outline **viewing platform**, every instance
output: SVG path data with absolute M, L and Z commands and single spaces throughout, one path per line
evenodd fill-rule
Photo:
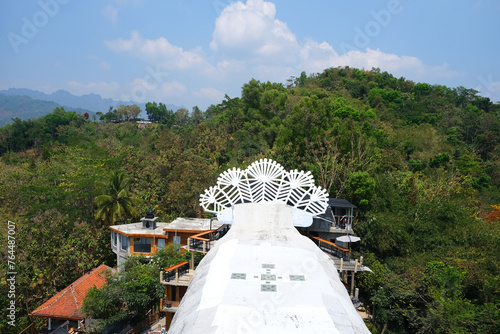
M 214 231 L 209 231 L 200 233 L 190 237 L 188 240 L 186 248 L 187 251 L 195 251 L 204 254 L 208 253 L 208 252 L 215 243 L 218 240 L 224 236 L 230 229 L 230 225 L 225 224 Z
M 362 257 L 360 261 L 349 258 L 351 257 L 350 250 L 347 248 L 342 247 L 334 243 L 320 238 L 315 236 L 307 235 L 322 251 L 329 255 L 334 262 L 337 269 L 339 273 L 343 271 L 353 272 L 362 271 L 367 271 L 372 272 L 370 268 L 362 265 Z
M 194 265 L 191 270 L 191 264 L 187 261 L 183 261 L 179 263 L 167 268 L 160 272 L 160 281 L 163 285 L 184 286 L 188 286 L 191 279 L 194 273 Z

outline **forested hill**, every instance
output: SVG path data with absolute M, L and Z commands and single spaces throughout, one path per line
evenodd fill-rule
M 102 263 L 117 265 L 109 244 L 108 220 L 96 220 L 94 198 L 111 190 L 107 186 L 112 174 L 121 170 L 132 182 L 131 192 L 141 199 L 140 217 L 150 205 L 163 222 L 178 216 L 205 216 L 198 204 L 199 194 L 214 183 L 220 172 L 233 167 L 246 167 L 258 158 L 273 158 L 286 168 L 311 170 L 318 185 L 326 188 L 332 197 L 346 198 L 357 206 L 354 230 L 362 239 L 358 249 L 375 273 L 356 275 L 363 297 L 375 313 L 369 327 L 376 333 L 429 333 L 498 333 L 500 329 L 500 107 L 471 89 L 417 83 L 374 69 L 367 71 L 349 68 L 334 68 L 308 77 L 305 73 L 289 80 L 288 85 L 252 80 L 242 86 L 241 97 L 229 97 L 203 111 L 195 107 L 191 113 L 183 108 L 175 112 L 153 101 L 146 105 L 146 112 L 154 124 L 140 129 L 135 122 L 93 122 L 73 112 L 59 109 L 39 119 L 17 122 L 0 128 L 0 221 L 16 221 L 17 290 L 20 321 L 16 331 L 28 323 L 27 314 L 84 273 Z M 2 282 L 0 296 L 1 307 L 6 310 L 7 285 Z M 123 213 L 115 224 L 134 221 L 138 218 Z M 0 332 L 10 331 L 5 314 L 0 321 Z M 1 232 L 3 245 L 7 245 L 7 234 Z M 6 260 L 0 266 L 5 270 Z
M 5 95 L 0 92 L 0 126 L 12 123 L 14 119 L 26 120 L 39 118 L 52 112 L 56 108 L 60 108 L 62 106 L 52 101 L 42 100 L 31 98 L 27 96 L 17 95 Z M 88 113 L 92 113 L 91 111 L 79 108 L 73 108 L 73 110 L 81 114 Z
M 6 90 L 0 90 L 0 126 L 11 123 L 13 118 L 19 118 L 23 120 L 31 119 L 39 117 L 51 112 L 55 107 L 62 107 L 83 114 L 87 112 L 92 115 L 94 113 L 105 113 L 112 107 L 117 107 L 120 105 L 130 105 L 134 103 L 130 101 L 119 101 L 108 98 L 104 98 L 99 95 L 93 93 L 76 96 L 65 90 L 59 90 L 50 94 L 42 93 L 44 92 L 23 88 L 10 88 Z M 166 104 L 167 108 L 174 110 L 182 108 L 171 104 Z M 139 104 L 140 108 L 144 108 L 144 104 Z M 52 105 L 51 109 L 47 106 Z
M 9 89 L 0 91 L 1 94 L 12 96 L 26 96 L 37 100 L 52 101 L 62 106 L 69 106 L 75 108 L 85 109 L 94 113 L 107 111 L 111 105 L 112 106 L 122 104 L 131 104 L 123 101 L 115 101 L 109 98 L 103 98 L 99 95 L 93 93 L 80 96 L 76 96 L 65 90 L 59 90 L 49 94 L 34 90 L 22 88 L 9 88 Z

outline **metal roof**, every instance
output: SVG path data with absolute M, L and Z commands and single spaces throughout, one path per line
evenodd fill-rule
M 337 207 L 352 208 L 356 208 L 356 206 L 348 201 L 344 199 L 333 198 L 329 198 L 328 201 L 328 205 L 331 207 Z

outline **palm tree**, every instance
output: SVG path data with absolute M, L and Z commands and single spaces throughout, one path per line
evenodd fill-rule
M 136 207 L 140 202 L 138 198 L 134 197 L 130 194 L 129 189 L 132 180 L 126 176 L 125 172 L 116 171 L 112 175 L 105 194 L 100 195 L 95 198 L 94 202 L 97 206 L 97 210 L 95 214 L 95 219 L 104 221 L 109 225 L 113 224 L 120 219 L 127 216 L 134 218 L 138 217 L 139 213 Z

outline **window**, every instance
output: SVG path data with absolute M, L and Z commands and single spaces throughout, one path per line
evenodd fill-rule
M 158 239 L 158 249 L 164 249 L 165 247 L 165 239 Z
M 113 246 L 116 247 L 117 243 L 117 233 L 115 232 L 111 232 L 112 236 L 112 238 Z
M 124 235 L 120 235 L 120 239 L 121 247 L 122 250 L 127 250 L 128 248 L 128 237 Z
M 151 239 L 149 238 L 135 238 L 133 239 L 134 253 L 151 253 Z
M 174 250 L 175 248 L 176 252 L 180 252 L 180 248 L 181 238 L 180 236 L 174 236 L 173 240 L 174 246 Z

